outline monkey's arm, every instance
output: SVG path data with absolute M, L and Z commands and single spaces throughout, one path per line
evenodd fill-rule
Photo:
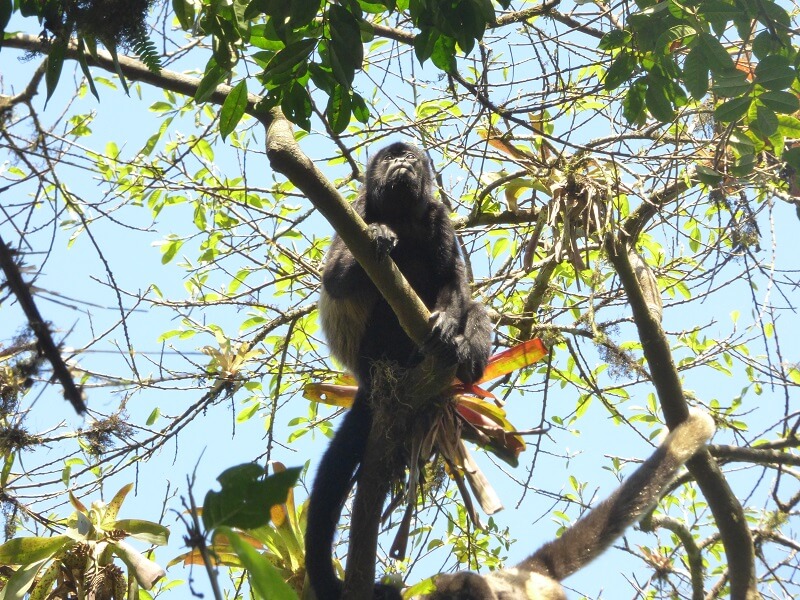
M 446 282 L 439 292 L 430 320 L 431 332 L 422 350 L 442 353 L 458 365 L 456 375 L 463 383 L 472 383 L 480 379 L 488 362 L 491 349 L 491 339 L 492 327 L 487 311 L 481 303 L 471 300 L 463 263 L 459 260 L 454 260 L 455 268 L 452 272 L 439 274 Z M 448 221 L 441 226 L 448 230 L 441 234 L 446 241 L 446 246 L 438 251 L 459 255 L 454 233 Z
M 487 365 L 491 349 L 491 342 L 492 326 L 487 311 L 481 303 L 469 300 L 462 320 L 463 326 L 461 334 L 456 337 L 458 360 L 459 365 L 456 374 L 461 381 L 468 384 L 480 380 Z

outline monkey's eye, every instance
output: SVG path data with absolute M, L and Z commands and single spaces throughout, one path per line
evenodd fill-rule
M 408 159 L 414 160 L 416 159 L 416 155 L 415 154 L 411 152 L 407 152 L 405 156 Z

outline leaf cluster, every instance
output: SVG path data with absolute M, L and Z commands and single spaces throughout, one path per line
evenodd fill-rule
M 108 504 L 98 501 L 87 507 L 70 492 L 69 497 L 75 511 L 66 520 L 63 533 L 49 537 L 16 537 L 0 545 L 0 564 L 16 567 L 0 592 L 0 600 L 20 599 L 27 593 L 32 600 L 41 600 L 54 597 L 94 598 L 104 600 L 138 600 L 140 587 L 148 591 L 165 573 L 162 568 L 124 541 L 127 536 L 139 539 L 151 544 L 162 545 L 168 542 L 169 530 L 160 524 L 140 519 L 118 519 L 118 511 L 134 485 L 128 483 L 119 490 Z M 128 568 L 128 577 L 114 561 L 118 557 Z
M 161 68 L 160 56 L 154 44 L 148 37 L 146 19 L 156 0 L 20 0 L 15 4 L 10 0 L 1 0 L 0 5 L 0 47 L 2 47 L 2 37 L 12 14 L 16 9 L 24 17 L 36 17 L 44 29 L 43 34 L 53 34 L 48 53 L 46 79 L 48 100 L 52 95 L 59 80 L 66 51 L 73 36 L 77 38 L 80 64 L 93 92 L 98 97 L 86 61 L 86 54 L 96 58 L 96 42 L 101 42 L 116 57 L 117 49 L 134 51 L 151 71 L 158 72 Z
M 624 29 L 615 29 L 604 35 L 599 44 L 600 48 L 611 52 L 613 59 L 605 75 L 604 86 L 609 92 L 627 83 L 622 112 L 629 123 L 643 123 L 647 113 L 662 122 L 673 122 L 678 110 L 711 94 L 714 120 L 721 127 L 730 126 L 734 143 L 735 162 L 729 171 L 736 176 L 746 176 L 753 170 L 756 153 L 767 147 L 780 158 L 786 139 L 800 136 L 800 121 L 794 115 L 800 108 L 798 77 L 800 55 L 791 42 L 791 19 L 785 8 L 771 0 L 692 0 L 688 2 L 639 0 Z M 701 172 L 707 183 L 719 183 L 723 173 L 718 165 Z M 725 41 L 734 31 L 739 40 Z M 798 161 L 793 154 L 786 157 L 794 163 Z
M 328 125 L 334 134 L 342 133 L 353 117 L 366 124 L 370 114 L 366 102 L 353 86 L 355 74 L 364 67 L 363 43 L 372 40 L 373 32 L 365 14 L 387 15 L 405 13 L 419 30 L 414 40 L 415 51 L 420 64 L 430 59 L 442 71 L 451 71 L 458 51 L 469 53 L 495 19 L 494 7 L 490 0 L 460 0 L 456 2 L 444 2 L 420 0 L 349 1 L 338 3 L 316 0 L 285 2 L 274 0 L 234 0 L 233 4 L 204 3 L 199 15 L 195 15 L 195 4 L 187 0 L 173 0 L 173 6 L 183 28 L 212 36 L 213 57 L 206 66 L 203 83 L 195 98 L 204 101 L 217 85 L 231 77 L 236 64 L 242 57 L 242 45 L 250 44 L 259 49 L 251 56 L 263 69 L 257 78 L 266 90 L 261 105 L 265 109 L 279 106 L 288 119 L 305 130 L 310 130 L 313 110 L 309 87 L 310 83 L 329 97 L 324 111 Z M 231 108 L 225 114 L 224 136 L 230 132 L 229 122 L 235 125 L 242 111 Z M 499 3 L 506 8 L 510 2 L 505 0 Z

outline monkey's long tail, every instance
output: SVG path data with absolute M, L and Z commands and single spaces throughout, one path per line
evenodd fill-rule
M 332 550 L 335 534 L 344 503 L 351 489 L 354 472 L 362 460 L 371 424 L 371 417 L 365 399 L 356 398 L 352 408 L 345 416 L 318 467 L 310 498 L 305 539 L 305 560 L 307 573 L 318 600 L 339 600 L 342 590 L 342 582 L 338 579 L 333 565 Z
M 673 430 L 655 451 L 612 495 L 590 511 L 586 516 L 578 521 L 559 538 L 544 545 L 531 556 L 518 565 L 519 569 L 545 574 L 557 581 L 561 581 L 587 564 L 599 555 L 631 525 L 637 521 L 659 500 L 664 488 L 672 479 L 680 467 L 702 446 L 710 439 L 715 430 L 713 419 L 705 412 L 694 410 L 685 421 Z

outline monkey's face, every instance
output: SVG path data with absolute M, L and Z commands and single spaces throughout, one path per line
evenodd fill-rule
M 366 181 L 367 195 L 370 202 L 377 203 L 382 210 L 399 210 L 403 211 L 424 206 L 431 198 L 431 177 L 427 156 L 414 146 L 398 141 L 379 151 L 369 163 Z M 373 209 L 378 207 L 373 204 Z
M 385 184 L 387 188 L 400 187 L 404 186 L 413 191 L 418 185 L 419 181 L 419 176 L 418 157 L 416 153 L 410 150 L 403 150 L 397 154 L 387 153 L 380 158 L 385 166 L 384 174 Z

